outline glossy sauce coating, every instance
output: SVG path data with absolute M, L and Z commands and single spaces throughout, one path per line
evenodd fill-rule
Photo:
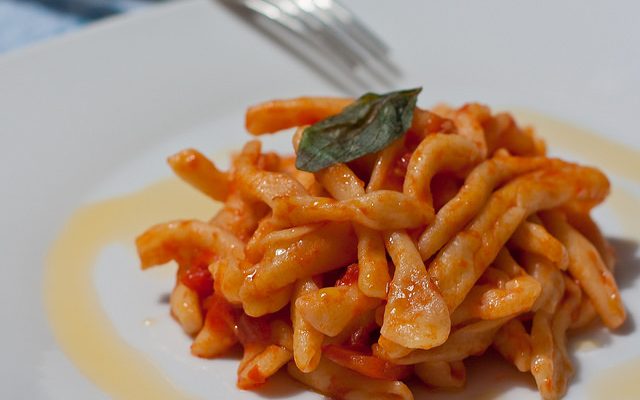
M 141 353 L 127 345 L 117 334 L 101 308 L 92 282 L 93 266 L 99 251 L 105 246 L 115 242 L 132 243 L 134 237 L 146 227 L 159 221 L 191 216 L 207 219 L 216 211 L 210 199 L 200 195 L 175 179 L 155 184 L 129 195 L 78 209 L 69 220 L 52 247 L 47 263 L 44 285 L 46 307 L 52 329 L 61 348 L 80 370 L 95 384 L 111 396 L 117 398 L 189 398 L 186 394 L 179 391 Z M 637 181 L 637 173 L 640 169 L 640 158 L 635 151 L 551 118 L 527 111 L 515 111 L 516 119 L 523 124 L 533 124 L 540 135 L 550 143 L 549 148 L 565 148 L 588 159 L 590 164 L 603 166 L 605 170 L 622 177 Z M 601 377 L 588 385 L 595 399 L 601 393 L 607 393 L 608 397 L 627 396 L 638 391 L 636 375 L 640 369 L 639 360 L 632 360 L 627 364 L 605 371 Z M 634 215 L 638 197 L 614 184 L 609 202 L 625 236 L 638 237 L 638 228 L 628 216 Z M 193 274 L 193 285 L 197 285 L 197 274 Z

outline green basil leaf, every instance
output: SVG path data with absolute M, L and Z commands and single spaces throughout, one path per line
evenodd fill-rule
M 334 164 L 344 162 L 348 162 L 363 156 L 383 149 L 405 133 L 411 125 L 418 94 L 423 88 L 417 88 L 408 90 L 398 91 L 382 94 L 367 93 L 348 106 L 339 114 L 321 121 L 305 129 L 300 140 L 296 162 L 296 167 L 301 170 L 315 172 Z

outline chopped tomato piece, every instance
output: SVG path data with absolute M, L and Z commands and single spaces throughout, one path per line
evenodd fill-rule
M 236 321 L 236 314 L 231 304 L 226 301 L 223 297 L 213 294 L 208 297 L 204 300 L 202 308 L 206 311 L 205 324 L 218 331 L 230 330 L 230 331 L 235 333 Z
M 390 179 L 394 179 L 401 184 L 404 180 L 407 170 L 408 165 L 413 154 L 413 150 L 409 151 L 405 151 L 395 162 L 388 178 Z
M 358 280 L 359 272 L 359 267 L 357 263 L 354 263 L 349 266 L 342 277 L 336 281 L 335 286 L 343 286 L 355 284 Z
M 266 381 L 266 377 L 260 370 L 258 366 L 259 365 L 254 365 L 248 373 L 247 376 L 249 379 L 250 383 L 249 388 L 253 387 L 258 386 Z
M 195 264 L 184 269 L 180 274 L 180 281 L 189 288 L 197 292 L 201 299 L 203 299 L 210 295 L 213 291 L 213 279 L 208 268 L 208 264 Z
M 352 333 L 349 338 L 347 347 L 351 350 L 358 351 L 364 354 L 370 353 L 371 349 L 371 337 L 373 332 L 378 329 L 378 325 L 374 322 L 373 322 L 365 326 L 361 326 L 356 329 Z
M 238 338 L 241 344 L 245 345 L 249 343 L 266 343 L 270 340 L 271 334 L 270 318 L 268 316 L 255 318 L 250 317 L 243 313 L 238 320 Z
M 390 362 L 371 355 L 367 355 L 336 345 L 328 345 L 323 347 L 323 354 L 326 358 L 339 365 L 357 372 L 365 376 L 377 379 L 392 380 L 400 380 L 407 377 L 411 374 L 411 366 L 401 365 L 397 365 Z

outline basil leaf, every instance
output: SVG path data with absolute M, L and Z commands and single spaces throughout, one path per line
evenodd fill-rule
M 317 171 L 337 163 L 348 162 L 363 156 L 380 150 L 386 147 L 406 132 L 411 125 L 418 94 L 423 88 L 410 89 L 381 94 L 367 93 L 348 106 L 339 114 L 321 121 L 305 129 L 299 144 L 296 165 L 298 169 L 313 172 Z

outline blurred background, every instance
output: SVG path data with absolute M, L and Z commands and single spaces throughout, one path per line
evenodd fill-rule
M 135 11 L 166 0 L 0 0 L 0 54 L 13 50 L 58 34 L 76 29 L 84 25 L 106 17 L 121 13 Z

